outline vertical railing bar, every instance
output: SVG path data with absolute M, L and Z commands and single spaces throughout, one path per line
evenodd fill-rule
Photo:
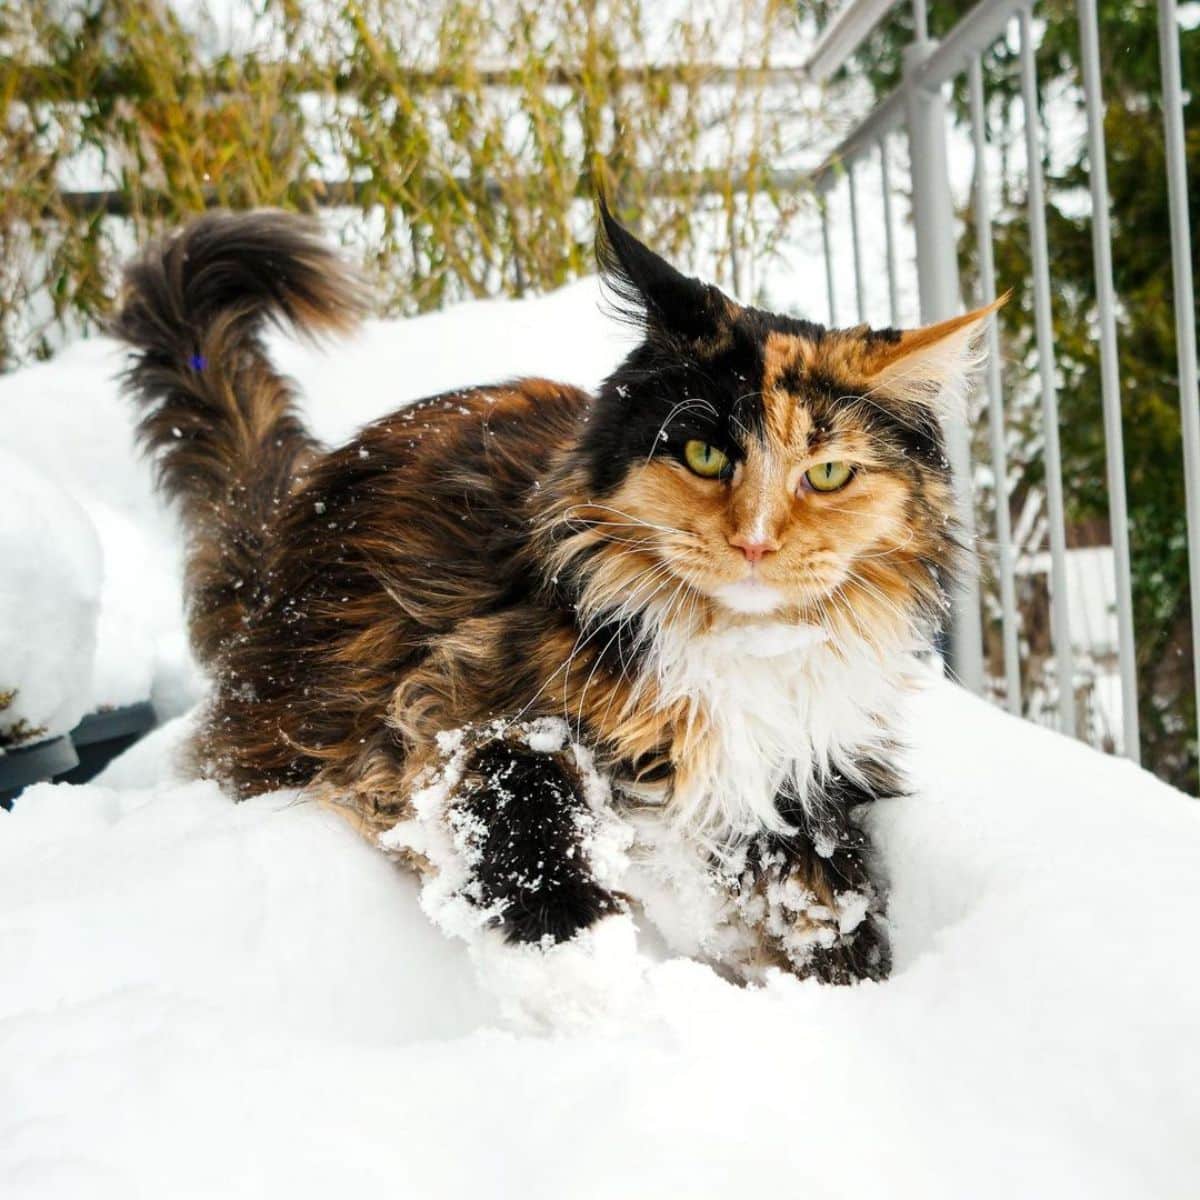
M 854 273 L 856 293 L 857 316 L 860 324 L 867 324 L 864 279 L 860 240 L 856 167 L 853 161 L 847 164 L 847 181 L 848 185 Z
M 828 197 L 827 193 L 823 193 L 820 198 L 821 227 L 827 294 L 829 328 L 836 328 L 837 324 L 833 263 L 829 231 L 828 208 L 827 203 Z
M 1007 708 L 1016 715 L 1022 710 L 1014 558 L 1010 517 L 1004 407 L 1000 367 L 999 339 L 996 320 L 988 322 L 988 358 L 986 368 L 990 442 L 995 494 L 999 584 L 1002 614 L 1002 639 Z M 968 63 L 969 104 L 975 160 L 974 221 L 978 248 L 981 300 L 985 306 L 996 299 L 994 257 L 986 159 L 986 116 L 981 59 L 976 55 Z
M 1101 384 L 1110 520 L 1115 569 L 1119 659 L 1125 754 L 1136 762 L 1140 761 L 1139 727 L 1129 537 L 1116 328 L 1102 89 L 1099 62 L 1098 22 L 1095 0 L 1076 0 L 1080 27 L 1081 57 L 1088 128 L 1088 150 L 1092 208 L 1092 236 L 1100 337 Z
M 914 41 L 923 42 L 928 40 L 928 21 L 926 0 L 913 0 L 914 32 Z
M 1158 0 L 1160 63 L 1167 166 L 1173 278 L 1173 289 L 1183 440 L 1193 654 L 1198 713 L 1200 713 L 1200 387 L 1197 376 L 1197 351 L 1194 318 L 1195 306 L 1187 184 L 1187 166 L 1184 133 L 1178 16 L 1176 0 Z
M 1042 401 L 1045 479 L 1051 560 L 1051 619 L 1059 688 L 1058 707 L 1061 728 L 1068 734 L 1075 735 L 1074 666 L 1067 586 L 1065 524 L 1050 285 L 1046 222 L 1031 14 L 1027 7 L 1019 10 L 1021 92 L 1024 110 L 1028 181 L 1028 213 L 1033 273 L 1036 337 Z
M 881 184 L 885 238 L 889 309 L 889 321 L 894 328 L 899 326 L 899 311 L 897 285 L 897 276 L 889 163 L 886 137 L 881 137 L 878 142 L 881 168 Z
M 909 45 L 904 51 L 905 107 L 911 165 L 913 225 L 916 244 L 921 320 L 927 324 L 953 317 L 962 311 L 956 240 L 954 202 L 948 166 L 946 104 L 941 88 L 928 92 L 917 81 L 923 65 L 935 51 L 931 42 L 921 41 Z M 982 623 L 979 580 L 975 572 L 965 572 L 950 593 L 949 669 L 966 688 L 981 695 L 984 691 Z M 964 411 L 946 421 L 946 448 L 954 481 L 956 514 L 963 542 L 975 551 L 975 522 L 970 432 Z

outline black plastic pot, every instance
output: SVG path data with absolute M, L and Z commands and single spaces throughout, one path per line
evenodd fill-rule
M 63 782 L 84 783 L 93 778 L 115 757 L 156 726 L 157 716 L 151 702 L 145 701 L 139 703 L 86 715 L 70 735 L 78 756 L 78 764 L 60 776 Z
M 151 703 L 145 701 L 90 714 L 69 734 L 11 751 L 0 757 L 0 806 L 11 808 L 12 801 L 28 785 L 53 779 L 74 783 L 83 783 L 92 779 L 117 755 L 141 738 L 157 724 L 157 716 Z
M 79 765 L 79 757 L 69 735 L 63 735 L 33 745 L 8 751 L 0 759 L 0 806 L 10 809 L 12 800 L 27 786 L 50 779 L 71 770 Z

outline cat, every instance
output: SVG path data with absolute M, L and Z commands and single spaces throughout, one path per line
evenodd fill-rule
M 208 214 L 147 250 L 127 271 L 112 331 L 133 350 L 123 383 L 139 409 L 139 436 L 186 525 L 189 637 L 214 686 L 193 750 L 197 768 L 240 796 L 294 787 L 347 807 L 364 833 L 441 880 L 442 892 L 510 942 L 551 948 L 642 902 L 684 948 L 747 980 L 771 967 L 837 984 L 888 976 L 885 900 L 863 818 L 868 803 L 904 792 L 897 708 L 969 556 L 959 537 L 942 420 L 962 402 L 993 306 L 917 330 L 836 329 L 739 304 L 713 286 L 681 274 L 624 228 L 600 201 L 597 246 L 602 276 L 619 316 L 635 324 L 638 344 L 595 393 L 533 377 L 434 396 L 375 421 L 337 450 L 320 447 L 299 418 L 292 387 L 270 363 L 261 336 L 271 320 L 314 337 L 347 331 L 366 311 L 365 288 L 306 219 L 271 211 Z M 599 861 L 597 828 L 621 820 L 646 891 L 639 897 Z

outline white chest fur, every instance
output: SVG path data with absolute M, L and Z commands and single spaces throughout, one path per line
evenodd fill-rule
M 664 705 L 685 701 L 691 734 L 686 740 L 692 761 L 677 764 L 677 785 L 671 804 L 674 818 L 697 834 L 721 842 L 767 829 L 781 831 L 789 828 L 776 811 L 776 797 L 783 793 L 811 812 L 819 796 L 813 781 L 833 767 L 852 774 L 857 757 L 883 745 L 907 660 L 904 654 L 887 663 L 867 644 L 833 647 L 820 628 L 759 621 L 699 634 L 659 630 L 653 655 L 659 695 Z

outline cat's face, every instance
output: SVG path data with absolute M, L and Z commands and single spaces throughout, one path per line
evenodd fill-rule
M 587 471 L 589 540 L 594 542 L 592 592 L 632 606 L 670 611 L 703 602 L 730 613 L 899 629 L 942 600 L 941 580 L 955 553 L 952 491 L 940 417 L 960 397 L 985 312 L 915 331 L 827 330 L 809 323 L 738 306 L 715 289 L 684 278 L 609 219 L 605 262 L 609 283 L 642 323 L 647 338 L 604 386 L 580 450 Z

